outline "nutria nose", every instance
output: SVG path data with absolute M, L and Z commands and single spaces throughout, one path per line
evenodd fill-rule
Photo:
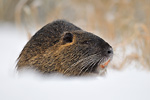
M 107 52 L 107 55 L 113 55 L 113 50 L 111 46 L 106 52 Z

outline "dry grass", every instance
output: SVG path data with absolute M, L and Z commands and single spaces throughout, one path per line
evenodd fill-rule
M 150 0 L 71 0 L 33 0 L 12 0 L 14 1 L 8 0 L 0 0 L 0 20 L 7 21 L 13 21 L 13 18 L 19 27 L 22 23 L 28 33 L 32 33 L 32 29 L 36 30 L 48 23 L 56 19 L 66 19 L 80 26 L 84 29 L 95 33 L 107 40 L 113 47 L 115 52 L 116 59 L 113 64 L 113 68 L 119 69 L 123 69 L 129 64 L 133 63 L 135 60 L 137 67 L 144 66 L 141 68 L 150 70 Z M 9 19 L 7 18 L 9 15 Z M 119 60 L 121 57 L 121 61 Z
M 13 22 L 14 20 L 14 15 L 15 9 L 14 8 L 19 0 L 0 0 L 0 22 L 6 21 L 9 22 Z

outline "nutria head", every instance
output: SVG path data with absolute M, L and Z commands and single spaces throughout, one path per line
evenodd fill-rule
M 32 45 L 36 43 L 32 41 L 34 39 L 32 38 L 25 47 L 21 54 L 19 58 L 18 65 L 18 69 L 22 66 L 33 66 L 33 67 L 41 72 L 46 73 L 51 73 L 55 72 L 57 73 L 61 73 L 65 75 L 74 76 L 86 75 L 92 73 L 97 73 L 101 72 L 105 70 L 108 63 L 109 63 L 113 56 L 113 50 L 111 46 L 101 38 L 91 33 L 84 31 L 80 29 L 75 29 L 77 30 L 66 30 L 61 33 L 57 37 L 49 38 L 49 41 L 55 40 L 58 42 L 53 42 L 53 45 L 49 45 L 49 44 L 43 43 L 44 47 L 43 45 L 37 47 L 37 52 L 34 56 L 30 57 L 27 61 L 22 59 L 29 56 L 27 55 L 31 55 L 31 51 L 35 51 L 36 52 L 35 48 L 31 48 L 31 44 Z M 43 39 L 45 38 L 39 35 L 38 34 L 39 39 Z M 46 49 L 42 50 L 45 46 Z M 42 52 L 38 52 L 39 49 Z M 73 25 L 72 27 L 77 27 Z M 48 39 L 47 42 L 48 43 Z

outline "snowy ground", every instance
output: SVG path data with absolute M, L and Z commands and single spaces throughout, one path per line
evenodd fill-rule
M 15 72 L 15 68 L 16 60 L 20 52 L 27 41 L 27 39 L 26 35 L 18 31 L 13 27 L 8 25 L 0 25 L 0 80 L 0 100 L 150 100 L 150 72 L 142 71 L 143 70 L 138 70 L 132 67 L 130 67 L 120 72 L 109 69 L 107 74 L 105 77 L 101 77 L 81 78 L 68 79 L 59 77 L 55 77 L 43 78 L 35 74 L 25 74 L 20 76 Z

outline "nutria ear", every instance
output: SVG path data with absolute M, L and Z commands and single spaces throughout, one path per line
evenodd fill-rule
M 71 43 L 73 40 L 73 35 L 70 33 L 65 33 L 64 37 L 63 38 L 63 42 L 66 43 Z

